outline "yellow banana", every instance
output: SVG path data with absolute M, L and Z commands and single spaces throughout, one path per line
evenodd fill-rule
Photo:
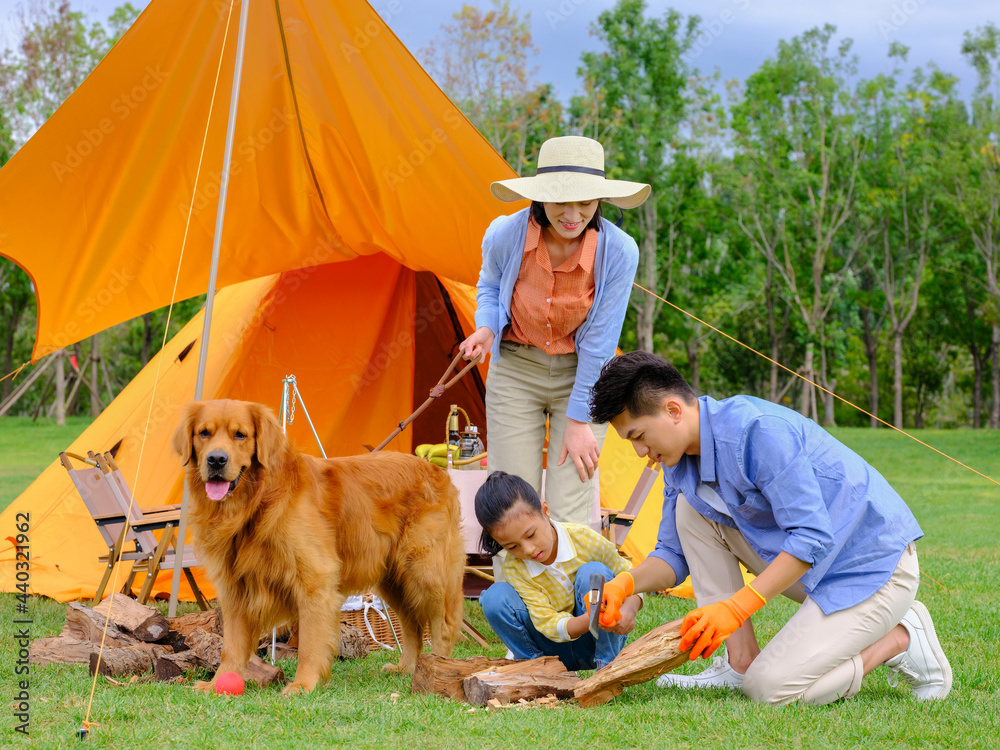
M 446 457 L 448 452 L 449 444 L 447 443 L 441 443 L 433 446 L 427 454 L 430 457 Z M 455 448 L 453 452 L 457 452 L 457 448 Z

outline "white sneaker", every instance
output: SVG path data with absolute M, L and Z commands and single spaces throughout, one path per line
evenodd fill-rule
M 952 684 L 952 670 L 936 635 L 932 619 L 926 607 L 920 601 L 915 601 L 900 623 L 905 627 L 911 640 L 905 652 L 885 662 L 890 671 L 889 684 L 895 686 L 900 678 L 910 684 L 917 700 L 944 699 L 950 691 Z
M 713 658 L 712 665 L 696 675 L 686 676 L 682 675 L 664 674 L 657 681 L 657 686 L 662 687 L 698 688 L 719 687 L 741 690 L 744 676 L 735 671 L 728 662 L 728 654 Z

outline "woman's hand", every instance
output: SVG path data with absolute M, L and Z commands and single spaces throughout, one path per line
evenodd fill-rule
M 595 436 L 588 423 L 578 421 L 568 418 L 559 459 L 558 466 L 562 466 L 568 456 L 572 458 L 577 468 L 581 482 L 585 482 L 588 478 L 592 478 L 597 467 L 600 450 Z
M 492 348 L 494 339 L 494 335 L 490 327 L 482 326 L 474 333 L 459 345 L 459 350 L 464 356 L 466 360 L 471 360 L 480 355 L 485 359 L 485 355 L 489 353 Z

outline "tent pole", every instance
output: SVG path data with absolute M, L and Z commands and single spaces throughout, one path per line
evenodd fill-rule
M 205 375 L 210 331 L 214 301 L 231 164 L 243 61 L 244 57 L 249 0 L 242 0 L 241 5 L 239 30 L 225 145 L 223 167 L 220 185 L 208 287 L 194 398 L 201 401 Z M 186 533 L 187 509 L 189 497 L 187 482 L 184 483 L 175 558 L 168 615 L 174 617 L 176 612 Z

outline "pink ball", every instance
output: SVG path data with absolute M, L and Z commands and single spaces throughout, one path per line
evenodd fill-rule
M 219 694 L 238 695 L 243 694 L 245 687 L 244 679 L 238 674 L 234 672 L 226 672 L 218 675 L 216 679 L 214 691 Z

